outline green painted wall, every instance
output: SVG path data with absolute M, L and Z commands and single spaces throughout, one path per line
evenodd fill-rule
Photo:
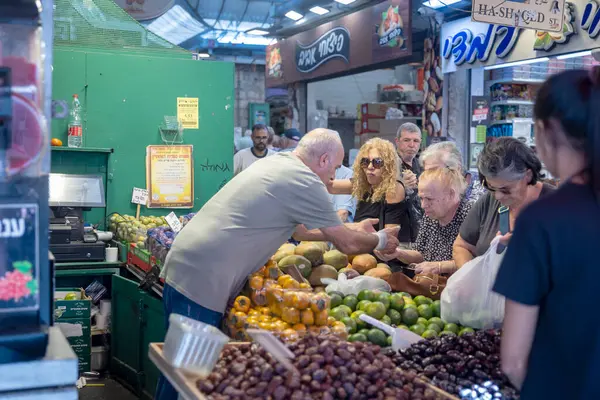
M 92 224 L 112 212 L 135 214 L 135 206 L 130 202 L 132 187 L 145 187 L 145 146 L 162 143 L 158 128 L 165 115 L 176 115 L 176 97 L 199 97 L 199 129 L 185 129 L 184 144 L 194 145 L 195 188 L 195 204 L 193 209 L 175 210 L 178 215 L 198 210 L 232 175 L 233 162 L 234 94 L 234 64 L 183 59 L 178 55 L 170 58 L 165 55 L 110 53 L 56 47 L 54 51 L 53 70 L 53 100 L 70 100 L 73 94 L 78 93 L 84 109 L 84 127 L 83 142 L 85 147 L 114 148 L 111 155 L 63 152 L 52 152 L 52 172 L 71 173 L 100 173 L 106 175 L 107 210 L 93 210 L 85 215 Z M 67 144 L 67 119 L 53 119 L 52 124 L 52 135 Z M 142 215 L 164 215 L 172 210 L 166 209 L 142 209 Z

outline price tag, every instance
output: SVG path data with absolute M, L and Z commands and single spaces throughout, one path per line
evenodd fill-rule
M 148 190 L 135 187 L 133 189 L 131 203 L 142 205 L 147 205 L 148 197 Z
M 172 230 L 177 233 L 181 230 L 183 226 L 174 212 L 170 212 L 165 218 L 165 219 Z

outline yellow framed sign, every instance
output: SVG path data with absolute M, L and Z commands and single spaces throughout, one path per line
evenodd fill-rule
M 146 177 L 148 192 L 148 208 L 192 208 L 194 204 L 194 183 L 193 160 L 193 145 L 177 145 L 173 146 L 155 145 L 147 146 L 146 159 Z

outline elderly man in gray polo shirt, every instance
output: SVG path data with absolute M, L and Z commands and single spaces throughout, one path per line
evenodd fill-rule
M 344 151 L 338 132 L 325 129 L 316 129 L 303 137 L 293 152 L 279 153 L 256 162 L 240 173 L 211 198 L 177 236 L 168 254 L 163 272 L 165 283 L 163 294 L 166 318 L 172 313 L 182 314 L 209 324 L 218 325 L 230 300 L 239 293 L 249 275 L 261 268 L 283 243 L 297 231 L 296 237 L 314 239 L 316 231 L 320 239 L 332 242 L 340 251 L 350 254 L 370 253 L 375 249 L 391 254 L 399 244 L 397 238 L 398 228 L 391 228 L 375 233 L 372 227 L 375 220 L 364 221 L 359 224 L 343 224 L 332 206 L 326 187 L 334 178 L 336 170 L 342 163 Z M 157 399 L 168 398 L 171 389 L 163 377 L 158 389 Z

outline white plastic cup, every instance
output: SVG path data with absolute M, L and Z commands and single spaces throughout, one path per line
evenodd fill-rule
M 107 325 L 107 320 L 108 316 L 100 313 L 99 313 L 95 315 L 96 323 L 96 328 L 100 330 L 102 330 L 106 329 Z
M 117 262 L 118 258 L 118 248 L 116 247 L 107 247 L 105 250 L 105 258 L 106 262 Z
M 99 306 L 100 310 L 99 314 L 101 314 L 105 316 L 107 316 L 111 314 L 111 300 L 106 300 L 102 299 L 104 300 L 100 300 L 100 304 Z

